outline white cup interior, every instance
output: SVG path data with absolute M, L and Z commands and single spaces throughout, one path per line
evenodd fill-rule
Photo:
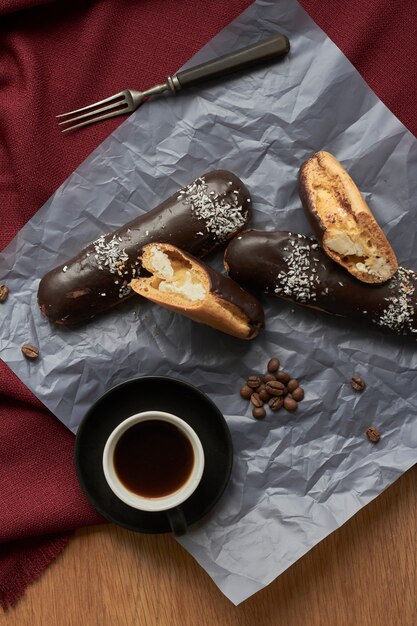
M 112 431 L 106 443 L 103 453 L 103 469 L 106 480 L 110 488 L 119 499 L 130 506 L 143 511 L 155 512 L 167 510 L 178 506 L 190 497 L 200 482 L 204 468 L 204 452 L 201 442 L 194 430 L 182 419 L 172 414 L 158 411 L 148 411 L 133 415 L 122 422 Z M 184 484 L 178 489 L 170 494 L 155 498 L 142 496 L 129 490 L 121 481 L 116 472 L 114 464 L 114 453 L 118 442 L 123 434 L 130 428 L 139 422 L 159 420 L 173 424 L 186 436 L 192 447 L 194 458 L 194 463 L 189 476 Z

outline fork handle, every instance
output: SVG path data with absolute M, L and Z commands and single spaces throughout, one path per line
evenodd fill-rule
M 185 87 L 189 87 L 197 85 L 211 79 L 222 77 L 247 68 L 254 65 L 274 60 L 284 56 L 288 53 L 290 46 L 288 38 L 281 34 L 277 34 L 267 39 L 231 53 L 226 54 L 217 58 L 191 68 L 180 71 L 170 78 L 169 83 L 175 91 Z

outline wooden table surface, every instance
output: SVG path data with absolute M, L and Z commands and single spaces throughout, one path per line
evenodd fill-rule
M 190 555 L 169 535 L 149 536 L 134 533 L 109 525 L 79 530 L 61 555 L 28 590 L 17 606 L 0 616 L 0 625 L 21 626 L 267 626 L 417 626 L 417 467 L 415 467 L 340 529 L 313 549 L 270 585 L 237 607 L 228 601 Z

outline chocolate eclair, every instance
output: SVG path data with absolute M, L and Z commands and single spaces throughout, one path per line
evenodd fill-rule
M 141 261 L 144 268 L 152 275 L 131 280 L 131 288 L 140 295 L 175 312 L 180 313 L 196 321 L 210 326 L 225 333 L 244 339 L 252 339 L 257 336 L 264 323 L 264 315 L 262 307 L 256 298 L 247 292 L 230 278 L 221 274 L 203 262 L 172 245 L 161 243 L 152 243 L 144 247 Z
M 154 241 L 171 243 L 199 257 L 203 257 L 244 228 L 250 216 L 250 195 L 242 181 L 232 173 L 222 170 L 207 173 L 183 188 L 152 210 L 136 218 L 117 230 L 102 236 L 83 249 L 74 257 L 47 273 L 40 282 L 38 293 L 38 302 L 42 313 L 51 321 L 58 324 L 71 325 L 82 323 L 100 313 L 120 304 L 132 295 L 131 280 L 142 273 L 140 258 L 144 246 Z
M 299 174 L 299 192 L 302 203 L 317 238 L 327 255 L 358 279 L 364 282 L 378 284 L 386 281 L 393 277 L 398 268 L 397 259 L 386 237 L 350 175 L 331 153 L 321 151 L 316 153 L 301 166 Z
M 366 284 L 356 279 L 328 257 L 317 241 L 303 235 L 280 231 L 274 232 L 266 232 L 247 230 L 236 237 L 229 243 L 225 255 L 225 265 L 231 278 L 248 288 L 263 292 L 306 306 L 375 325 L 386 331 L 402 335 L 413 335 L 417 338 L 417 273 L 411 270 L 399 267 L 392 279 L 380 285 Z

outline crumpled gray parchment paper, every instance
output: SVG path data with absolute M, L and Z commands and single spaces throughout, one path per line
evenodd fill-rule
M 329 150 L 344 164 L 358 185 L 393 246 L 401 264 L 417 270 L 417 142 L 369 88 L 345 57 L 294 0 L 259 0 L 195 56 L 190 65 L 256 41 L 278 31 L 289 36 L 292 51 L 284 61 L 177 95 L 152 100 L 127 119 L 63 184 L 0 256 L 0 279 L 10 287 L 10 297 L 1 310 L 1 357 L 42 402 L 74 432 L 88 408 L 108 388 L 133 376 L 157 374 L 175 376 L 191 382 L 208 394 L 225 414 L 232 433 L 235 459 L 231 483 L 216 509 L 180 540 L 232 602 L 237 604 L 268 584 L 300 557 L 374 498 L 415 462 L 417 445 L 416 342 L 411 338 L 392 338 L 378 331 L 265 297 L 266 328 L 255 341 L 244 343 L 153 305 L 134 300 L 85 326 L 71 330 L 51 325 L 38 311 L 36 295 L 40 277 L 94 239 L 160 203 L 182 185 L 212 169 L 229 168 L 245 182 L 253 195 L 254 227 L 269 230 L 281 229 L 311 234 L 296 189 L 299 164 L 317 150 Z M 270 414 L 262 423 L 251 418 L 250 408 L 238 395 L 241 379 L 264 368 L 268 359 L 275 354 L 301 382 L 307 394 L 297 413 Z M 40 347 L 42 357 L 35 364 L 24 359 L 19 348 L 28 340 Z M 363 394 L 354 393 L 348 382 L 353 374 L 363 375 L 369 385 Z M 379 427 L 383 436 L 378 445 L 371 445 L 364 433 L 371 423 Z M 221 267 L 221 251 L 213 262 Z

